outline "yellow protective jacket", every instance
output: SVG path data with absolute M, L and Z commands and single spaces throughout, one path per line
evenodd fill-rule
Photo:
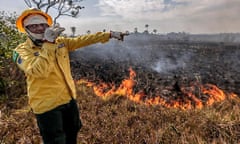
M 69 52 L 78 48 L 82 48 L 82 47 L 100 42 L 103 43 L 108 41 L 110 37 L 110 33 L 97 32 L 99 33 L 89 35 L 81 36 L 74 38 L 70 38 L 58 37 L 55 43 L 43 43 L 42 47 L 36 47 L 29 38 L 25 43 L 20 44 L 14 51 L 13 58 L 17 64 L 25 73 L 27 81 L 27 90 L 29 98 L 29 104 L 35 114 L 40 114 L 55 108 L 60 105 L 68 103 L 72 98 L 76 99 L 76 91 L 74 82 L 71 73 L 70 67 Z

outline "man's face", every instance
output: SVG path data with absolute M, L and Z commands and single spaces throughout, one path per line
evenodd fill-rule
M 31 32 L 37 34 L 43 34 L 45 32 L 46 28 L 50 27 L 47 25 L 49 24 L 43 23 L 39 24 L 31 24 L 26 26 L 27 29 Z

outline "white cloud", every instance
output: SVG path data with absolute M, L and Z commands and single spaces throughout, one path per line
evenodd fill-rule
M 172 1 L 168 3 L 164 3 L 164 0 L 111 0 L 99 0 L 99 7 L 102 11 L 102 15 L 105 16 L 110 16 L 108 15 L 115 16 L 120 16 L 124 18 L 134 18 L 148 19 L 154 16 L 158 16 L 159 19 L 163 19 L 168 17 L 183 16 L 189 16 L 193 14 L 195 14 L 199 12 L 205 13 L 212 10 L 216 10 L 218 12 L 222 11 L 220 10 L 222 9 L 215 9 L 219 7 L 219 8 L 223 7 L 227 4 L 231 4 L 231 6 L 237 4 L 240 6 L 240 1 L 236 0 L 220 0 L 216 1 L 202 0 L 172 0 Z
M 103 13 L 101 14 L 104 16 L 120 16 L 124 18 L 131 18 L 138 19 L 142 17 L 142 14 L 147 15 L 145 14 L 151 11 L 160 11 L 164 9 L 163 0 L 153 1 L 155 0 L 147 0 L 149 1 L 144 0 L 140 0 L 136 1 L 132 0 L 99 0 L 99 6 Z
M 133 31 L 136 26 L 140 32 L 145 29 L 145 24 L 149 24 L 149 31 L 156 30 L 161 33 L 183 31 L 193 33 L 208 33 L 231 32 L 240 32 L 240 20 L 239 16 L 240 10 L 240 0 L 216 0 L 218 1 L 210 0 L 93 0 L 89 1 L 84 1 L 86 8 L 81 12 L 80 17 L 76 19 L 65 17 L 60 18 L 58 21 L 69 30 L 71 26 L 76 26 L 79 33 L 84 33 L 88 30 L 97 31 L 104 29 L 119 30 L 126 30 Z M 24 2 L 13 0 L 6 0 L 4 4 L 0 6 L 0 10 L 15 11 L 19 14 L 27 7 Z
M 126 30 L 133 31 L 136 26 L 140 32 L 145 30 L 145 24 L 149 24 L 149 32 L 156 28 L 159 33 L 176 32 L 183 31 L 193 33 L 208 33 L 231 32 L 240 32 L 240 20 L 239 16 L 240 10 L 240 0 L 216 0 L 218 1 L 210 0 L 92 0 L 90 1 L 84 1 L 86 7 L 80 14 L 79 18 L 75 19 L 67 17 L 61 17 L 58 21 L 69 30 L 71 26 L 76 26 L 78 33 L 84 33 L 88 30 L 95 31 L 100 31 L 104 29 L 118 30 L 122 31 Z M 26 7 L 23 1 L 7 0 L 4 4 L 0 6 L 0 9 L 8 11 L 16 11 L 19 15 Z
M 239 16 L 240 10 L 239 8 L 240 4 L 240 0 L 219 0 L 215 1 L 211 0 L 170 0 L 166 1 L 162 0 L 99 0 L 99 7 L 102 12 L 102 16 L 120 16 L 122 21 L 127 21 L 139 23 L 148 23 L 153 26 L 160 27 L 159 31 L 184 31 L 196 33 L 202 32 L 206 33 L 219 32 L 239 32 L 239 28 L 240 23 Z

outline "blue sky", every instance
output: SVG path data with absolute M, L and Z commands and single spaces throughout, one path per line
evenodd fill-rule
M 108 30 L 127 31 L 133 31 L 136 26 L 140 32 L 145 30 L 145 24 L 149 24 L 149 32 L 156 28 L 159 33 L 177 32 L 200 33 L 215 33 L 234 32 L 232 33 L 240 32 L 240 19 L 239 15 L 240 11 L 240 0 L 85 0 L 81 3 L 85 8 L 80 13 L 79 18 L 62 17 L 58 19 L 59 23 L 66 28 L 66 33 L 70 33 L 70 27 L 75 26 L 76 28 L 77 34 L 82 34 L 89 30 L 92 32 L 102 31 L 104 29 Z M 18 15 L 27 7 L 23 0 L 1 0 L 2 4 L 0 10 L 4 10 L 10 12 L 16 11 Z

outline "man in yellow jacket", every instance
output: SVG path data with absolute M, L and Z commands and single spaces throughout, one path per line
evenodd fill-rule
M 29 104 L 31 108 L 36 116 L 38 126 L 44 142 L 46 144 L 77 144 L 77 134 L 82 125 L 80 120 L 78 107 L 75 100 L 76 98 L 76 91 L 70 68 L 69 52 L 82 47 L 100 42 L 103 43 L 108 42 L 110 38 L 115 38 L 122 41 L 125 34 L 120 32 L 100 32 L 93 34 L 71 38 L 67 38 L 59 36 L 65 29 L 57 25 L 52 26 L 52 17 L 38 9 L 27 9 L 20 15 L 16 21 L 16 25 L 19 31 L 27 34 L 28 38 L 25 42 L 21 44 L 14 50 L 13 59 L 17 64 L 21 70 L 23 70 L 26 76 L 27 84 L 27 89 L 29 100 Z

